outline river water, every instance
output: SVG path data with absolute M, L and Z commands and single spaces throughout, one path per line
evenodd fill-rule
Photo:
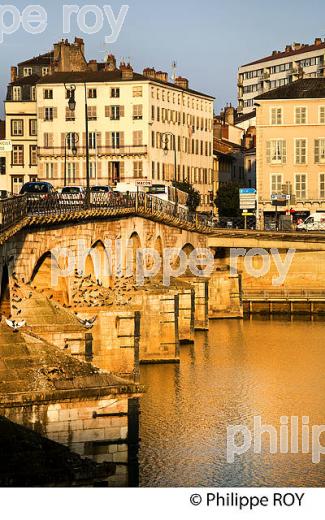
M 325 486 L 325 455 L 319 464 L 312 464 L 311 442 L 310 453 L 301 454 L 302 417 L 309 417 L 309 425 L 304 428 L 311 432 L 311 426 L 325 424 L 325 325 L 325 321 L 252 319 L 244 321 L 238 320 L 226 320 L 210 321 L 210 331 L 197 333 L 195 344 L 181 347 L 181 365 L 154 365 L 141 367 L 141 381 L 147 388 L 146 394 L 140 401 L 140 486 L 165 487 L 232 486 Z M 292 417 L 299 417 L 297 442 L 299 453 L 270 453 L 270 443 L 268 433 L 262 436 L 261 453 L 254 453 L 254 445 L 243 454 L 235 457 L 234 463 L 227 462 L 227 427 L 238 425 L 253 433 L 253 417 L 260 417 L 263 425 L 274 426 L 278 451 L 280 439 L 285 443 L 286 431 L 283 427 L 280 437 L 280 417 L 289 417 L 289 426 Z M 291 427 L 288 427 L 289 452 L 295 449 L 291 444 Z M 240 445 L 245 438 L 241 435 L 234 440 Z M 325 446 L 325 432 L 320 439 Z

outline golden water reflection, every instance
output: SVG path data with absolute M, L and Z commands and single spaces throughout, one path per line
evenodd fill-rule
M 230 320 L 211 321 L 209 333 L 196 333 L 195 346 L 182 346 L 180 365 L 145 366 L 141 368 L 141 381 L 147 388 L 147 394 L 141 399 L 140 434 L 140 486 L 325 486 L 325 462 L 316 465 L 311 463 L 311 454 L 270 454 L 268 448 L 268 436 L 263 436 L 263 454 L 254 454 L 251 450 L 236 459 L 232 465 L 226 462 L 226 434 L 228 426 L 243 424 L 251 430 L 254 416 L 261 416 L 262 423 L 273 425 L 279 431 L 281 416 L 309 416 L 311 425 L 325 424 L 324 410 L 325 380 L 324 374 L 325 362 L 324 321 L 315 322 L 298 320 L 293 321 L 261 320 L 244 321 Z M 321 439 L 325 445 L 325 433 Z

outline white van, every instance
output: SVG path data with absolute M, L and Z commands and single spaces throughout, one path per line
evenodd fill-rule
M 325 233 L 325 213 L 313 213 L 302 223 L 297 225 L 297 230 L 300 231 L 324 231 Z

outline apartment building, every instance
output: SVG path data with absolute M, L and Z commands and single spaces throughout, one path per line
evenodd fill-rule
M 325 78 L 303 79 L 261 95 L 256 99 L 257 109 L 257 180 L 259 219 L 262 224 L 268 220 L 274 220 L 276 209 L 272 204 L 272 196 L 290 195 L 287 206 L 278 208 L 279 213 L 285 213 L 292 209 L 302 218 L 307 216 L 312 212 L 325 211 Z
M 113 185 L 119 182 L 134 184 L 139 180 L 148 181 L 157 184 L 169 184 L 174 180 L 189 180 L 201 194 L 201 211 L 209 211 L 213 169 L 213 104 L 214 98 L 191 89 L 187 79 L 178 76 L 172 84 L 168 79 L 168 74 L 148 67 L 142 74 L 135 73 L 130 64 L 121 63 L 118 68 L 114 56 L 109 55 L 105 63 L 98 63 L 94 60 L 87 63 L 84 58 L 84 48 L 79 53 L 75 51 L 80 43 L 78 39 L 77 45 L 73 44 L 73 57 L 68 42 L 62 42 L 54 53 L 48 75 L 36 75 L 34 108 L 28 106 L 28 113 L 37 114 L 37 158 L 36 171 L 39 179 L 51 181 L 58 189 L 65 184 L 86 185 L 86 151 L 85 100 L 88 106 L 90 165 L 91 184 Z M 75 90 L 76 109 L 72 113 L 68 107 L 67 90 L 71 85 Z M 15 82 L 9 85 L 7 113 L 12 113 Z M 18 80 L 31 82 L 32 75 Z M 24 133 L 27 127 L 25 121 L 22 128 Z M 23 112 L 21 102 L 17 110 Z M 15 155 L 12 163 L 16 167 Z
M 239 68 L 238 73 L 238 106 L 240 111 L 245 114 L 251 112 L 254 108 L 254 101 L 256 97 L 264 93 L 302 78 L 315 78 L 324 76 L 325 64 L 325 41 L 320 38 L 316 38 L 313 44 L 305 44 L 295 43 L 292 45 L 287 45 L 283 51 L 274 51 L 271 55 L 244 65 Z

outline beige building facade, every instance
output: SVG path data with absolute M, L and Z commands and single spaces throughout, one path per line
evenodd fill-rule
M 272 204 L 272 196 L 279 195 L 289 195 L 286 207 L 278 207 L 278 212 L 284 214 L 292 209 L 303 218 L 314 212 L 325 211 L 325 77 L 316 79 L 303 79 L 263 95 L 257 98 L 257 172 L 258 210 L 260 223 L 274 217 L 276 209 Z
M 240 111 L 245 114 L 251 112 L 254 108 L 254 102 L 256 97 L 268 91 L 288 84 L 302 78 L 323 77 L 325 68 L 325 41 L 321 38 L 316 38 L 313 44 L 307 44 L 295 43 L 291 45 L 287 45 L 283 51 L 274 51 L 271 55 L 239 67 L 238 74 L 238 106 Z

